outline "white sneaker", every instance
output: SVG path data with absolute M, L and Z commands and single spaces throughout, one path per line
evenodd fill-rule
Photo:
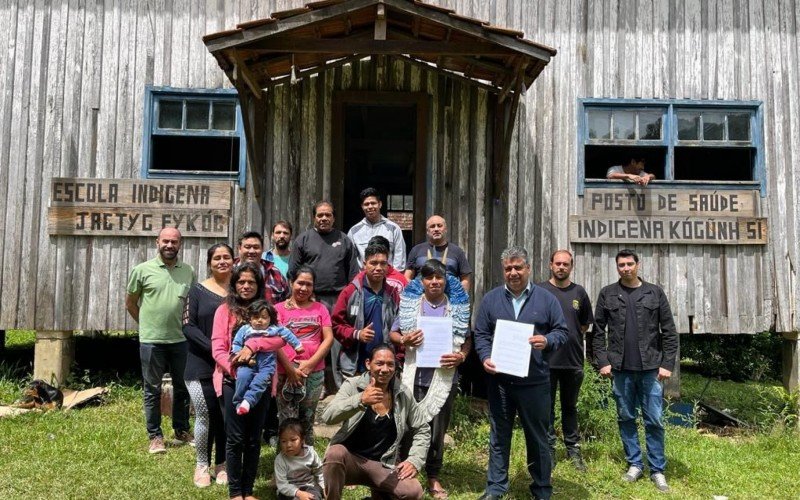
M 634 482 L 641 478 L 643 474 L 643 472 L 641 468 L 634 466 L 630 466 L 626 473 L 622 477 L 623 480 L 627 482 Z
M 669 492 L 670 489 L 666 481 L 665 475 L 659 472 L 658 473 L 654 473 L 650 475 L 651 480 L 655 485 L 657 489 L 661 492 Z

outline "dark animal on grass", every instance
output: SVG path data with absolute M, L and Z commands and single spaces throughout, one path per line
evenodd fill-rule
M 41 380 L 34 380 L 24 389 L 22 397 L 14 406 L 21 408 L 30 409 L 39 408 L 47 410 L 61 408 L 63 401 L 63 392 Z

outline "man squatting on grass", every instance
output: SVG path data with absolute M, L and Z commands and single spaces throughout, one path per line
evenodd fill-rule
M 623 476 L 623 481 L 634 482 L 643 475 L 643 464 L 636 420 L 639 407 L 644 420 L 648 465 L 651 479 L 661 492 L 670 491 L 664 475 L 666 464 L 664 445 L 664 426 L 662 421 L 663 399 L 662 381 L 670 377 L 676 361 L 678 340 L 670 306 L 662 288 L 638 278 L 639 258 L 635 252 L 623 248 L 616 256 L 616 265 L 620 280 L 603 288 L 597 298 L 593 344 L 596 362 L 600 375 L 611 378 L 614 398 L 616 402 L 620 435 L 629 469 Z
M 421 499 L 425 493 L 416 476 L 424 464 L 430 440 L 430 427 L 423 416 L 410 389 L 404 386 L 395 377 L 395 350 L 389 344 L 381 344 L 373 348 L 366 360 L 367 371 L 360 376 L 346 379 L 333 400 L 326 408 L 322 417 L 326 424 L 343 424 L 331 440 L 323 461 L 323 470 L 327 500 L 340 500 L 345 484 L 362 484 L 371 487 L 373 498 Z M 409 435 L 412 443 L 407 458 L 397 464 L 399 446 Z

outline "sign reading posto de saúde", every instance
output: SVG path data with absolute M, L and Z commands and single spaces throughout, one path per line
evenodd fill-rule
M 177 227 L 184 237 L 226 237 L 228 233 L 231 205 L 231 183 L 222 181 L 152 181 L 128 179 L 53 178 L 51 184 L 50 206 L 48 210 L 48 227 L 50 235 L 115 236 L 151 236 L 164 227 Z
M 584 196 L 584 215 L 570 215 L 569 228 L 571 242 L 579 243 L 714 244 L 734 245 L 751 244 L 758 245 L 767 244 L 767 219 L 758 216 L 758 192 L 753 190 L 673 190 L 638 188 L 624 189 L 587 189 Z

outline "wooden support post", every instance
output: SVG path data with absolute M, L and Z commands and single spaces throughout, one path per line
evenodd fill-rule
M 797 332 L 787 332 L 782 334 L 783 338 L 782 353 L 782 379 L 785 390 L 794 391 L 800 389 L 800 343 Z
M 676 362 L 670 378 L 664 384 L 664 397 L 675 400 L 681 399 L 680 398 L 680 333 L 678 336 L 678 350 L 676 354 Z
M 74 340 L 72 331 L 36 331 L 34 362 L 34 379 L 41 379 L 55 386 L 60 386 L 65 383 L 70 371 L 71 365 L 74 358 Z

